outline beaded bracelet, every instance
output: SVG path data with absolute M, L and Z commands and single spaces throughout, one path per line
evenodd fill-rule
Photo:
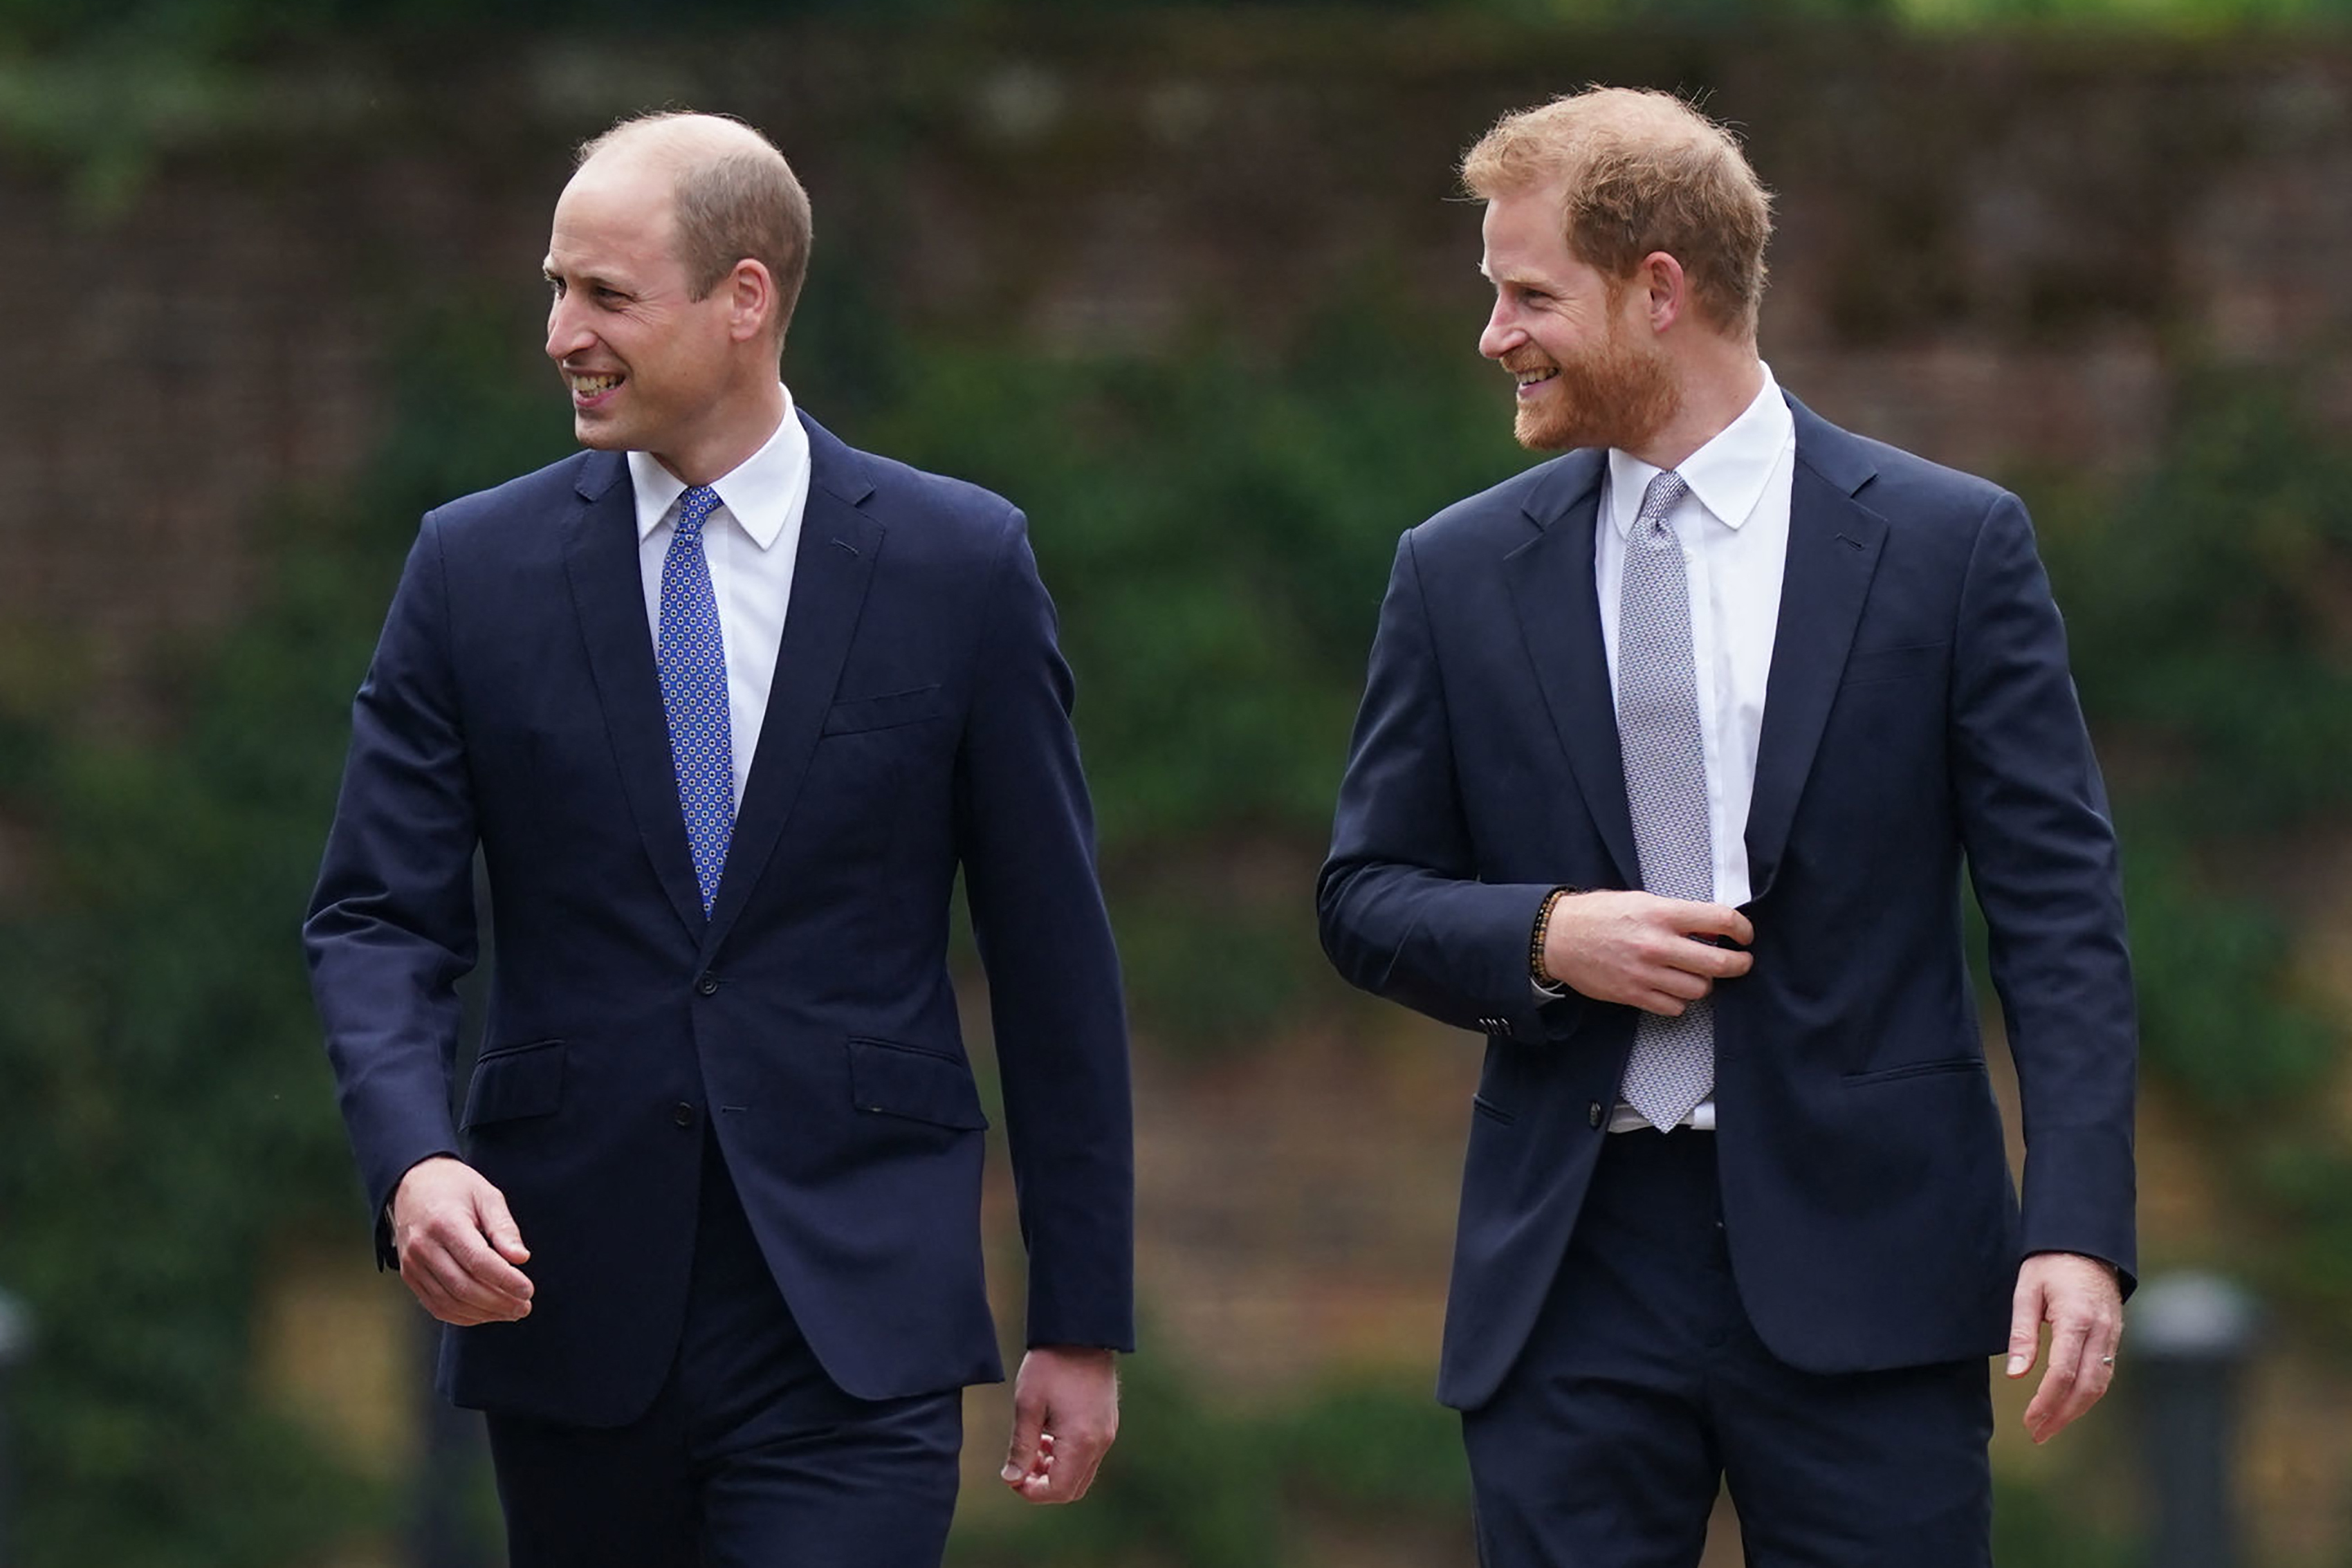
M 1582 890 L 1564 884 L 1553 889 L 1545 901 L 1533 927 L 1529 953 L 1529 973 L 1534 981 L 1540 986 L 1556 987 L 1560 984 L 1547 969 L 1544 959 L 1549 926 L 1557 904 L 1563 898 Z

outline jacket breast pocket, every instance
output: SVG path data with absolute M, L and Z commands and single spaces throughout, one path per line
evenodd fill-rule
M 828 712 L 821 732 L 824 736 L 867 732 L 914 724 L 940 716 L 945 711 L 940 685 L 934 685 L 865 697 L 853 697 L 835 701 Z
M 956 1130 L 977 1131 L 989 1126 L 969 1064 L 961 1059 L 939 1052 L 876 1039 L 852 1038 L 847 1044 L 853 1103 L 859 1112 L 891 1115 Z
M 477 1061 L 461 1119 L 462 1128 L 469 1131 L 487 1124 L 551 1114 L 561 1107 L 565 1067 L 565 1046 L 562 1040 L 546 1040 L 486 1051 Z

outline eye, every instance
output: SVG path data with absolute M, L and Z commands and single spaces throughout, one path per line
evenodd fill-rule
M 565 295 L 565 287 L 562 278 L 550 275 L 543 275 L 543 280 L 553 297 L 560 299 Z

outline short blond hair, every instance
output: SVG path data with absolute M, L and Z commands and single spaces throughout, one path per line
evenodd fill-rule
M 1629 278 L 1645 256 L 1663 251 L 1682 264 L 1698 313 L 1720 330 L 1754 336 L 1767 275 L 1764 253 L 1771 231 L 1770 198 L 1729 131 L 1682 99 L 1653 90 L 1598 87 L 1503 116 L 1465 155 L 1461 177 L 1472 196 L 1484 200 L 1559 185 L 1563 191 L 1565 235 L 1572 255 L 1615 279 Z
M 626 119 L 579 147 L 575 166 L 583 166 L 608 149 L 634 144 L 669 160 L 674 168 L 673 202 L 677 256 L 686 270 L 692 298 L 707 298 L 742 259 L 758 260 L 771 275 L 778 294 L 777 340 L 782 340 L 805 281 L 813 239 L 813 220 L 807 193 L 780 151 L 754 128 L 730 116 L 663 110 Z

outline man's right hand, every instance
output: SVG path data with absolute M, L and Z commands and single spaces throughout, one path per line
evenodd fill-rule
M 530 1257 L 501 1193 L 472 1168 L 455 1157 L 441 1155 L 420 1162 L 403 1176 L 392 1201 L 392 1229 L 403 1279 L 423 1306 L 437 1320 L 460 1327 L 521 1319 L 530 1312 L 533 1284 L 518 1268 Z
M 1554 978 L 1592 999 L 1629 1005 L 1666 1018 L 1679 1016 L 1689 1003 L 1708 995 L 1717 980 L 1746 974 L 1753 963 L 1749 953 L 1700 939 L 1720 936 L 1744 946 L 1754 939 L 1748 919 L 1730 906 L 1668 899 L 1638 891 L 1594 891 L 1562 895 L 1555 905 L 1545 935 L 1544 967 Z

